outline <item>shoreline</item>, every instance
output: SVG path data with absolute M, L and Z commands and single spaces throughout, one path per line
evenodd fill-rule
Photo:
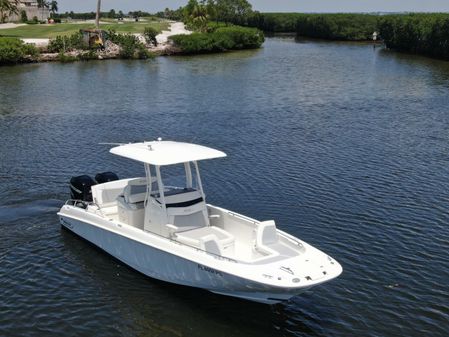
M 23 43 L 32 45 L 42 51 L 36 56 L 29 55 L 23 59 L 23 61 L 16 64 L 42 63 L 47 62 L 70 62 L 94 60 L 120 59 L 120 47 L 110 41 L 105 41 L 105 50 L 84 50 L 80 49 L 64 52 L 65 53 L 57 52 L 53 53 L 45 52 L 49 44 L 52 39 L 48 38 L 19 38 Z M 193 32 L 186 29 L 184 23 L 172 21 L 168 30 L 163 30 L 156 36 L 157 46 L 147 44 L 143 33 L 132 33 L 141 43 L 145 45 L 145 49 L 153 56 L 168 56 L 182 53 L 181 49 L 176 47 L 169 42 L 169 37 L 176 35 L 189 35 Z M 13 24 L 7 25 L 3 24 L 2 28 L 11 28 L 23 25 Z
M 94 49 L 86 49 L 86 42 L 80 41 L 81 37 L 76 35 L 73 42 L 65 37 L 59 37 L 49 40 L 50 44 L 37 48 L 36 45 L 47 43 L 47 39 L 22 39 L 16 38 L 8 43 L 22 53 L 21 58 L 5 64 L 37 63 L 46 62 L 60 62 L 65 63 L 79 61 L 115 59 L 149 59 L 159 56 L 207 54 L 247 49 L 256 49 L 261 47 L 265 39 L 263 33 L 259 30 L 252 28 L 238 26 L 222 27 L 216 27 L 211 32 L 195 33 L 186 29 L 184 23 L 171 21 L 168 28 L 155 36 L 138 33 L 120 33 L 110 32 L 100 43 L 96 44 Z M 153 40 L 157 40 L 157 45 L 152 44 Z M 8 42 L 5 42 L 6 49 Z

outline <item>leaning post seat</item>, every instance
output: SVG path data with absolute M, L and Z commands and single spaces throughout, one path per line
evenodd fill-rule
M 123 196 L 119 196 L 117 199 L 119 217 L 119 221 L 132 226 L 139 228 L 143 228 L 144 222 L 144 203 L 146 195 L 147 189 L 146 182 L 146 178 L 137 178 L 135 179 L 130 179 L 127 184 L 124 188 L 123 192 Z
M 103 208 L 104 207 L 116 206 L 118 196 L 123 194 L 124 189 L 128 184 L 128 182 L 133 179 L 124 179 L 120 180 L 112 181 L 92 186 L 92 191 L 93 201 L 99 206 Z

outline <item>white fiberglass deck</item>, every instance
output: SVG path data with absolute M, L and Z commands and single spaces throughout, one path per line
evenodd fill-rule
M 218 207 L 208 205 L 208 210 L 211 215 L 210 220 L 210 226 L 190 229 L 185 231 L 180 232 L 170 238 L 184 245 L 197 249 L 201 249 L 199 243 L 201 238 L 211 235 L 215 235 L 220 241 L 223 240 L 225 244 L 232 245 L 233 249 L 224 251 L 223 256 L 237 261 L 246 262 L 262 262 L 262 261 L 283 259 L 300 255 L 304 250 L 302 244 L 298 241 L 285 234 L 278 234 L 278 240 L 270 244 L 266 245 L 265 250 L 256 248 L 255 242 L 256 231 L 257 227 L 260 222 Z M 130 225 L 119 220 L 118 206 L 109 204 L 108 206 L 98 209 L 97 205 L 88 207 L 87 211 L 103 216 L 110 221 L 126 226 Z M 143 231 L 143 223 L 132 226 Z

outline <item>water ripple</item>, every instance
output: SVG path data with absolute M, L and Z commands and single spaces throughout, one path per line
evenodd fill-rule
M 449 329 L 449 304 L 447 254 L 449 246 L 449 165 L 449 113 L 449 68 L 448 63 L 372 49 L 369 45 L 303 41 L 298 44 L 289 38 L 268 39 L 262 50 L 195 57 L 159 58 L 151 62 L 119 61 L 66 64 L 40 64 L 0 68 L 0 131 L 2 138 L 0 149 L 0 336 L 75 336 L 86 335 L 113 336 L 209 336 L 212 330 L 216 336 L 446 336 Z M 195 142 L 225 150 L 230 157 L 201 164 L 208 201 L 262 220 L 275 219 L 278 227 L 296 235 L 340 260 L 345 272 L 336 280 L 279 305 L 268 307 L 147 279 L 60 228 L 55 214 L 68 195 L 68 179 L 73 175 L 113 170 L 123 177 L 142 175 L 142 166 L 113 156 L 99 142 L 121 142 L 160 138 Z

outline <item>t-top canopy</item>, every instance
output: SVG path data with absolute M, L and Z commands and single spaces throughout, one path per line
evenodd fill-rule
M 214 149 L 199 145 L 187 143 L 170 141 L 153 141 L 149 142 L 133 143 L 118 146 L 111 149 L 110 152 L 117 155 L 145 163 L 156 166 L 171 165 L 180 163 L 225 157 L 225 153 Z

